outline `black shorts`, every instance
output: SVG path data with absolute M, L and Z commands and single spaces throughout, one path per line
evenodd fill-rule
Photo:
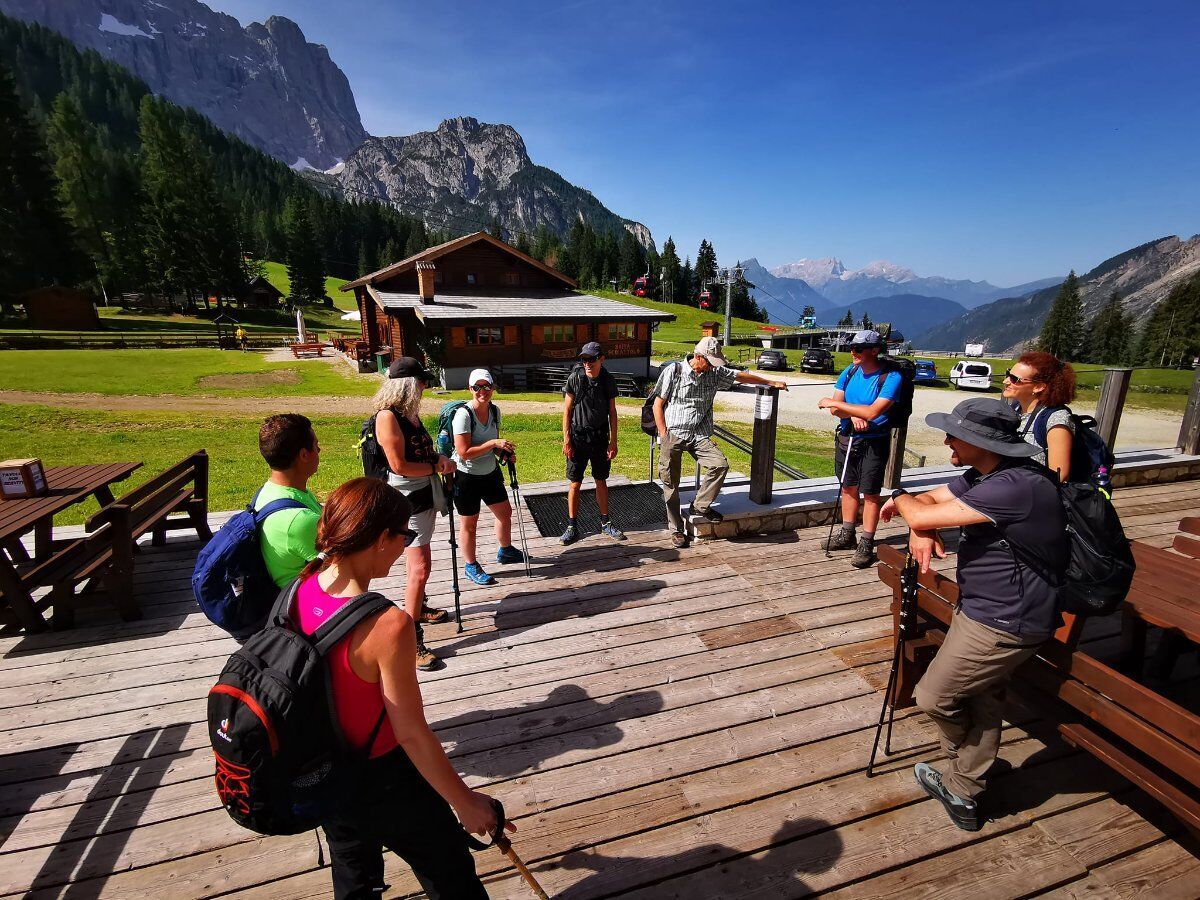
M 878 437 L 868 438 L 855 437 L 842 486 L 857 486 L 861 494 L 871 496 L 881 493 L 890 444 L 887 434 Z M 846 438 L 839 436 L 837 450 L 835 454 L 835 476 L 841 479 L 845 460 Z
M 567 480 L 572 483 L 583 482 L 589 463 L 591 464 L 593 478 L 602 481 L 607 479 L 611 471 L 611 460 L 607 457 L 608 445 L 607 439 L 598 440 L 572 437 L 572 455 L 567 459 L 566 470 Z
M 455 475 L 454 482 L 453 501 L 456 511 L 463 516 L 474 516 L 480 513 L 481 503 L 491 506 L 505 502 L 508 496 L 500 469 L 498 465 L 492 472 L 480 475 L 460 472 Z

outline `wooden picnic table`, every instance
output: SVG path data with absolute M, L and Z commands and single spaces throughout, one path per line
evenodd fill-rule
M 38 563 L 44 563 L 54 556 L 53 525 L 54 515 L 93 496 L 102 507 L 115 502 L 111 486 L 125 479 L 143 464 L 137 461 L 99 464 L 52 467 L 45 468 L 48 492 L 41 496 L 0 502 L 0 589 L 9 608 L 27 630 L 42 630 L 46 623 L 32 600 L 31 589 L 38 586 L 24 583 L 19 569 Z M 34 532 L 34 551 L 31 555 L 20 539 L 30 531 Z

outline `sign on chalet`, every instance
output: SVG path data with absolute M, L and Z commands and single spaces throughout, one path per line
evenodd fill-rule
M 500 370 L 571 364 L 586 341 L 599 340 L 606 352 L 606 365 L 611 371 L 649 378 L 652 325 L 675 317 L 634 305 L 576 292 L 574 280 L 485 232 L 479 232 L 430 248 L 342 286 L 343 291 L 354 290 L 361 318 L 362 339 L 370 345 L 370 352 L 430 359 L 441 364 L 445 388 L 463 388 L 472 367 L 488 366 L 498 379 Z

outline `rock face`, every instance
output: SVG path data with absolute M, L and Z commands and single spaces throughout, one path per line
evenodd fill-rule
M 582 220 L 598 230 L 627 229 L 647 248 L 653 239 L 645 225 L 616 216 L 588 191 L 571 184 L 551 170 L 532 163 L 522 138 L 510 125 L 481 123 L 469 116 L 444 120 L 436 130 L 406 136 L 370 138 L 347 158 L 337 177 L 347 199 L 382 199 L 404 212 L 423 216 L 430 227 L 456 231 L 488 229 L 494 220 L 505 228 L 511 241 L 519 231 L 532 235 L 540 226 L 565 237 L 575 220 Z
M 93 50 L 130 70 L 154 91 L 180 105 L 192 107 L 223 129 L 293 166 L 332 167 L 367 139 L 348 81 L 324 46 L 308 43 L 298 26 L 288 18 L 272 17 L 243 29 L 235 17 L 215 12 L 196 0 L 0 0 L 0 12 L 54 29 L 80 47 Z
M 1139 326 L 1147 319 L 1155 306 L 1179 283 L 1200 271 L 1200 239 L 1199 235 L 1185 241 L 1174 235 L 1149 242 L 1105 261 L 1081 277 L 1079 283 L 1086 319 L 1090 320 L 1115 290 L 1122 297 L 1125 308 Z M 930 329 L 916 338 L 915 346 L 925 349 L 960 350 L 967 341 L 987 341 L 992 352 L 1015 350 L 1038 335 L 1058 290 L 1057 285 L 1015 297 L 996 301 Z
M 772 323 L 795 325 L 799 320 L 805 307 L 810 305 L 820 314 L 833 304 L 811 287 L 806 280 L 796 277 L 777 277 L 761 266 L 757 259 L 752 258 L 741 262 L 746 280 L 755 285 L 750 294 L 760 306 L 766 310 Z M 817 315 L 824 322 L 824 315 Z

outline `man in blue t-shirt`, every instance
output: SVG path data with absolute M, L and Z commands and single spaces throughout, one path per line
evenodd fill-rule
M 840 419 L 835 464 L 841 483 L 842 526 L 840 531 L 822 544 L 822 550 L 856 550 L 850 563 L 857 568 L 865 568 L 875 562 L 874 541 L 881 506 L 880 495 L 889 449 L 889 411 L 901 390 L 901 373 L 883 367 L 879 360 L 883 342 L 878 331 L 862 330 L 856 333 L 851 342 L 852 363 L 838 378 L 833 396 L 822 399 L 818 405 Z M 855 535 L 861 492 L 863 499 L 863 532 L 857 540 Z

